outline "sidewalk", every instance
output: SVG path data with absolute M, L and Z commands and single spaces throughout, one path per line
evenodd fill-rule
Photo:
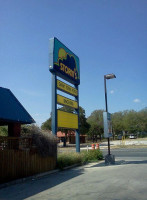
M 59 172 L 54 174 L 50 174 L 49 176 L 43 177 L 41 179 L 31 180 L 24 183 L 18 184 L 4 188 L 0 190 L 0 199 L 4 199 L 11 200 L 13 199 L 18 200 L 24 199 L 29 200 L 38 200 L 42 199 L 47 200 L 78 200 L 76 199 L 85 200 L 97 200 L 95 199 L 104 200 L 109 200 L 120 199 L 122 200 L 127 199 L 136 200 L 140 199 L 142 200 L 146 200 L 147 194 L 146 186 L 147 182 L 145 174 L 147 174 L 147 162 L 146 157 L 140 157 L 136 158 L 125 158 L 117 160 L 115 165 L 109 166 L 105 166 L 104 162 L 98 163 L 91 163 L 87 165 L 78 167 L 68 170 Z

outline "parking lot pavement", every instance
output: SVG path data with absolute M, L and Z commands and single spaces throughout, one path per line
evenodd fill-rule
M 146 200 L 147 194 L 146 186 L 147 184 L 147 157 L 124 157 L 122 158 L 117 158 L 115 165 L 105 166 L 103 161 L 99 163 L 94 163 L 79 167 L 74 168 L 69 170 L 61 171 L 55 174 L 52 174 L 46 177 L 7 187 L 0 190 L 0 200 L 8 200 L 12 199 L 19 200 L 23 199 L 32 200 L 70 200 L 120 200 Z

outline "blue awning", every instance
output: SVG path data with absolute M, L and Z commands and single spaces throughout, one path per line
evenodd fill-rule
M 4 88 L 0 87 L 0 124 L 6 124 L 12 122 L 24 124 L 28 124 L 35 123 L 34 119 L 31 116 L 25 109 L 14 95 L 9 89 Z

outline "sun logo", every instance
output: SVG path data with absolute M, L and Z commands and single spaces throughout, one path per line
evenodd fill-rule
M 66 51 L 62 48 L 60 48 L 58 54 L 58 59 L 66 59 L 67 55 Z

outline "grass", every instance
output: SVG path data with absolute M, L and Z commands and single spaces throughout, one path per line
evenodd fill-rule
M 96 161 L 101 160 L 103 159 L 103 155 L 101 151 L 99 150 L 90 150 L 87 152 L 88 151 L 83 151 L 80 153 L 67 152 L 59 154 L 58 153 L 57 162 L 57 168 L 62 169 L 65 167 L 70 166 L 76 164 L 83 164 L 88 162 L 92 162 Z

